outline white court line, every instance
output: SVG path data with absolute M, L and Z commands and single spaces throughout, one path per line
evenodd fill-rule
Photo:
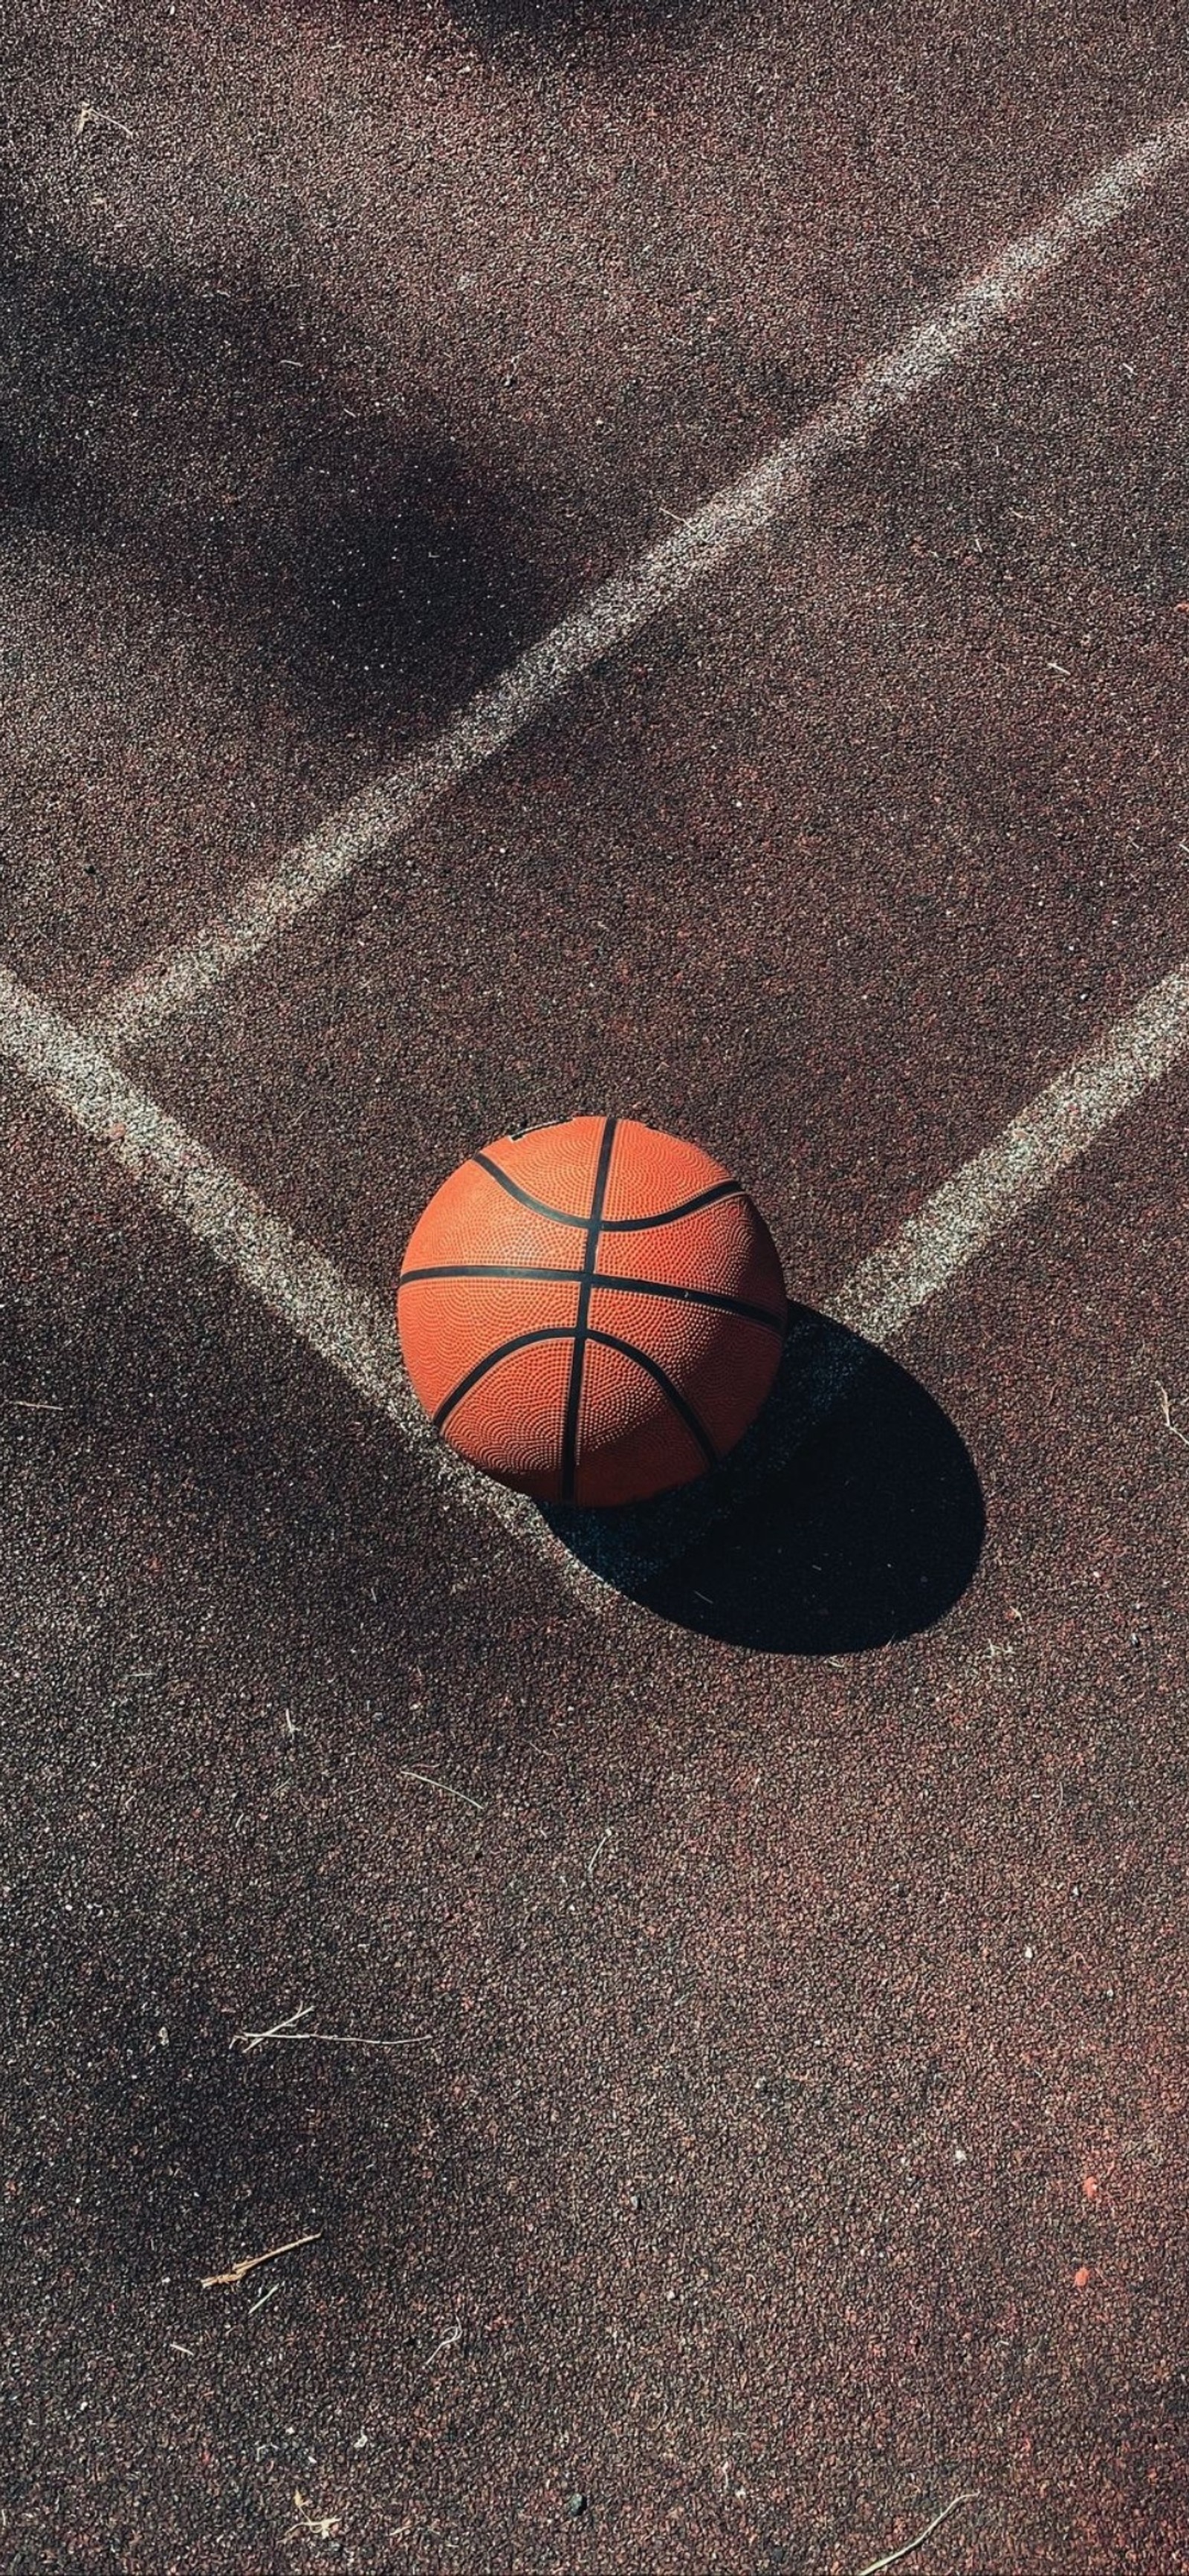
M 434 1434 L 403 1373 L 392 1312 L 352 1284 L 331 1260 L 304 1241 L 145 1092 L 133 1084 L 97 1043 L 0 967 L 0 1058 L 6 1058 L 42 1087 L 83 1133 L 100 1144 L 162 1210 L 188 1233 L 395 1428 L 400 1438 L 464 1506 L 498 1522 L 551 1564 L 582 1597 L 589 1597 L 594 1580 L 557 1544 L 531 1503 L 472 1470 Z
M 520 1536 L 590 1602 L 609 1597 L 595 1577 L 559 1547 L 531 1505 L 470 1471 L 432 1432 L 403 1379 L 390 1315 L 272 1214 L 253 1192 L 126 1077 L 97 1044 L 0 968 L 0 1053 L 40 1084 L 83 1132 L 104 1146 L 154 1200 L 393 1425 L 452 1493 Z M 889 1339 L 961 1272 L 1126 1110 L 1174 1066 L 1189 1058 L 1189 967 L 1188 963 L 1166 977 L 1051 1084 L 986 1148 L 943 1185 L 888 1243 L 860 1265 L 826 1308 L 835 1319 L 875 1343 Z M 843 1382 L 836 1367 L 814 1399 L 826 1409 Z
M 1011 1226 L 1109 1126 L 1176 1065 L 1189 1060 L 1189 964 L 1152 987 L 1138 1005 L 1041 1092 L 996 1139 L 953 1175 L 827 1299 L 822 1313 L 846 1329 L 832 1336 L 806 1314 L 794 1315 L 787 1363 L 777 1395 L 738 1451 L 713 1476 L 627 1516 L 623 1524 L 564 1532 L 607 1584 L 638 1591 L 705 1538 L 715 1524 L 747 1504 L 749 1494 L 787 1466 L 861 1380 L 874 1348 L 886 1347 L 913 1317 Z
M 878 428 L 980 345 L 998 325 L 1016 315 L 1078 249 L 1117 221 L 1189 153 L 1189 108 L 1183 107 L 1139 144 L 1104 167 L 1047 221 L 1011 244 L 937 313 L 864 368 L 839 399 L 825 405 L 745 476 L 706 502 L 634 565 L 612 578 L 520 657 L 440 734 L 286 853 L 274 871 L 257 877 L 190 942 L 145 963 L 95 1011 L 87 1025 L 112 1053 L 123 1053 L 210 994 L 226 975 L 252 960 L 367 860 L 389 849 L 454 789 L 524 730 L 567 686 L 710 572 L 767 531 L 831 460 L 860 451 Z
M 881 1346 L 1036 1200 L 1068 1165 L 1080 1157 L 1104 1130 L 1189 1052 L 1189 966 L 1183 966 L 1152 987 L 1138 1005 L 1031 1102 L 999 1137 L 943 1183 L 886 1245 L 862 1262 L 827 1308 L 835 1320 Z

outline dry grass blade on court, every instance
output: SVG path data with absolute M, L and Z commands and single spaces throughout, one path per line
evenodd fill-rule
M 273 2026 L 257 2031 L 245 2029 L 234 2033 L 229 2045 L 248 2053 L 269 2043 L 298 2042 L 369 2050 L 396 2051 L 430 2044 L 431 2034 L 424 2033 L 401 2037 L 378 2036 L 307 2029 L 295 2026 L 308 2018 L 315 2007 L 299 2007 L 295 2013 Z
M 342 2516 L 318 2514 L 311 2500 L 303 2496 L 300 2490 L 294 2490 L 293 2506 L 298 2518 L 283 2535 L 283 2545 L 299 2537 L 305 2537 L 326 2541 L 334 2539 L 341 2528 Z
M 227 2270 L 203 2278 L 200 2285 L 205 2289 L 220 2286 L 236 2287 L 250 2274 L 261 2267 L 307 2245 L 322 2240 L 323 2230 L 308 2233 L 274 2246 L 257 2255 L 241 2259 Z
M 1189 1435 L 1173 1420 L 1171 1400 L 1166 1388 L 1160 1381 L 1154 1381 L 1161 1409 L 1162 1417 L 1165 1427 L 1172 1436 L 1189 1448 Z
M 912 2538 L 890 2552 L 870 2561 L 856 2572 L 856 2576 L 881 2576 L 881 2572 L 919 2550 L 932 2535 L 963 2505 L 976 2500 L 973 2491 L 959 2494 L 937 2513 L 926 2526 Z
M 486 1804 L 446 1782 L 407 1766 L 400 1766 L 397 1776 L 430 1788 L 450 1799 L 467 1806 L 477 1813 L 482 1814 L 486 1812 Z

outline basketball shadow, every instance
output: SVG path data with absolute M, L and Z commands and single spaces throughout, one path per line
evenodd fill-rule
M 702 1634 L 762 1651 L 806 1655 L 869 1651 L 928 1628 L 942 1618 L 968 1587 L 980 1559 L 986 1510 L 974 1461 L 952 1421 L 918 1381 L 878 1349 L 820 1315 L 792 1306 L 785 1353 L 775 1387 L 758 1423 L 728 1462 L 698 1484 L 636 1509 L 582 1513 L 549 1509 L 545 1516 L 573 1553 L 618 1589 L 670 1621 Z

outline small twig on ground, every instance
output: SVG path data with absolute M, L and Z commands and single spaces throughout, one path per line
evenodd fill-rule
M 426 1785 L 443 1795 L 466 1805 L 481 1814 L 486 1812 L 485 1803 L 477 1800 L 449 1784 L 417 1770 L 402 1765 L 398 1771 L 398 1776 Z
M 136 139 L 129 128 L 110 114 L 94 107 L 90 102 L 84 102 L 79 110 L 74 129 L 75 138 L 80 139 L 90 125 L 102 126 L 117 132 L 131 143 Z
M 279 2282 L 275 2282 L 262 2293 L 249 2307 L 247 2312 L 249 2316 L 254 2315 L 276 2295 L 281 2286 Z
M 298 2519 L 283 2536 L 283 2546 L 298 2537 L 305 2536 L 326 2540 L 333 2538 L 341 2527 L 341 2517 L 333 2515 L 318 2515 L 311 2508 L 311 2501 L 295 2489 L 293 2503 Z
M 1189 1437 L 1172 1419 L 1170 1400 L 1166 1388 L 1158 1381 L 1153 1381 L 1160 1401 L 1165 1426 L 1172 1436 L 1189 1448 Z
M 246 2053 L 270 2040 L 307 2035 L 297 2032 L 295 2025 L 307 2019 L 314 2010 L 314 2006 L 304 2006 L 276 2024 L 260 2032 L 241 2031 L 234 2034 L 229 2044 L 232 2048 L 240 2046 Z
M 961 2505 L 976 2500 L 973 2491 L 961 2493 L 950 2500 L 917 2535 L 890 2552 L 870 2562 L 857 2572 L 857 2576 L 879 2576 L 879 2572 L 887 2569 L 900 2560 L 918 2550 Z
M 254 2270 L 308 2244 L 321 2240 L 324 2231 L 315 2231 L 277 2245 L 256 2256 L 241 2259 L 226 2271 L 202 2278 L 201 2285 L 205 2290 L 217 2286 L 236 2286 Z
M 349 2034 L 317 2030 L 299 2029 L 294 2025 L 307 2018 L 314 2006 L 301 2008 L 275 2025 L 261 2031 L 242 2030 L 234 2034 L 229 2044 L 231 2048 L 240 2047 L 246 2054 L 271 2041 L 315 2043 L 375 2050 L 400 2050 L 430 2043 L 431 2034 L 416 2034 L 400 2038 L 375 2037 L 364 2034 Z
M 595 1865 L 603 1849 L 611 1839 L 611 1827 L 605 1827 L 589 1857 L 586 1868 L 587 1883 L 593 1885 L 593 1873 Z
M 4 1402 L 12 1409 L 61 1413 L 66 1409 L 60 1403 L 42 1400 L 7 1398 Z
M 423 2370 L 427 2370 L 444 2352 L 460 2344 L 462 2336 L 461 2319 L 456 2319 L 451 2329 L 444 2334 L 422 2365 Z

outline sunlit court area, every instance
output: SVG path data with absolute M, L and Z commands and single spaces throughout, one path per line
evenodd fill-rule
M 1189 2565 L 1186 2237 L 1189 1374 L 1184 1161 L 1189 1088 L 1189 71 L 1172 6 L 763 0 L 16 0 L 0 36 L 0 1921 L 4 1966 L 0 2563 L 15 2575 L 878 2576 L 1175 2576 Z

